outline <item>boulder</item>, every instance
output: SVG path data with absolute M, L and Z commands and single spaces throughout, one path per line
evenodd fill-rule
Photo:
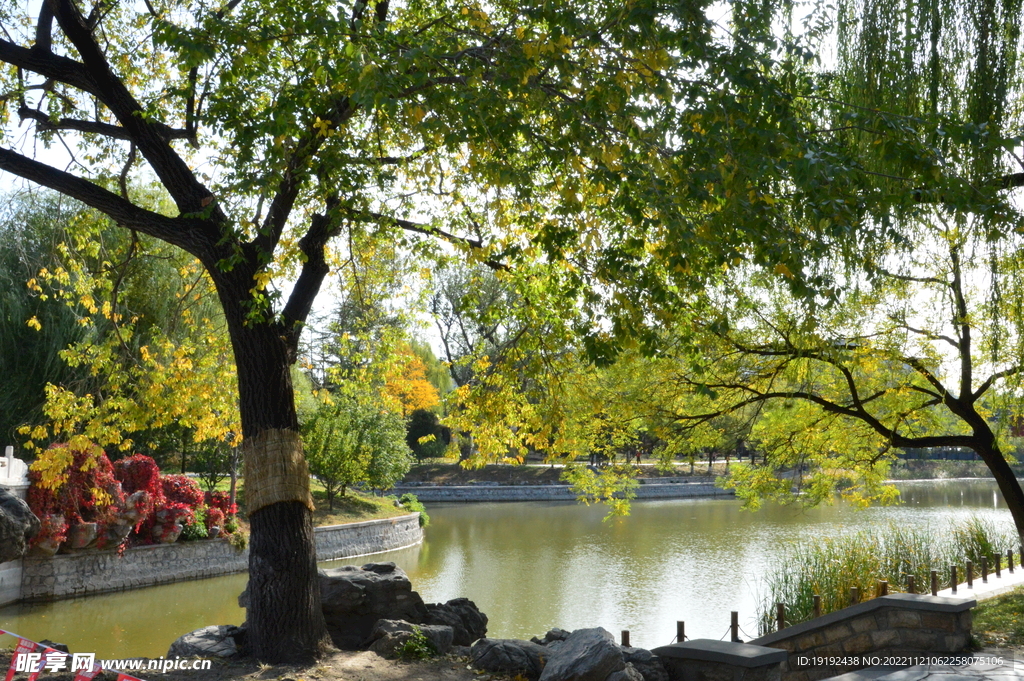
M 631 663 L 626 663 L 624 669 L 610 674 L 605 681 L 645 681 L 643 676 Z
M 175 657 L 228 658 L 237 655 L 244 644 L 245 628 L 231 625 L 212 625 L 188 633 L 180 637 L 171 644 L 167 654 L 168 660 Z
M 577 629 L 557 647 L 553 649 L 540 677 L 540 681 L 605 681 L 608 676 L 625 668 L 622 652 L 611 633 L 602 628 Z
M 470 656 L 474 667 L 487 671 L 507 673 L 511 675 L 520 674 L 530 679 L 537 679 L 543 671 L 549 652 L 545 647 L 529 641 L 513 639 L 490 639 L 484 638 L 479 640 L 472 646 Z
M 398 657 L 402 646 L 413 637 L 416 630 L 420 631 L 430 643 L 436 655 L 442 655 L 448 652 L 452 645 L 453 631 L 451 627 L 439 625 L 418 625 L 399 620 L 382 619 L 375 623 L 367 642 L 369 649 L 386 658 Z
M 563 641 L 571 635 L 571 632 L 566 631 L 559 628 L 553 628 L 547 632 L 543 638 L 532 637 L 531 641 L 546 646 L 554 642 L 559 642 Z
M 321 570 L 319 574 L 322 608 L 334 645 L 341 649 L 353 650 L 360 649 L 371 633 L 376 622 L 383 619 L 398 620 L 416 624 L 423 623 L 427 617 L 427 609 L 404 572 L 393 563 L 370 563 L 361 567 L 347 566 L 330 570 Z
M 669 681 L 669 676 L 659 658 L 650 651 L 642 648 L 622 647 L 623 660 L 627 663 L 627 668 L 630 664 L 640 673 L 645 681 Z
M 466 598 L 456 598 L 442 604 L 426 604 L 427 616 L 424 623 L 450 626 L 454 633 L 454 645 L 469 646 L 475 641 L 486 636 L 488 617 L 480 611 L 472 601 Z
M 25 502 L 5 487 L 0 486 L 0 563 L 18 559 L 25 555 L 28 540 L 41 530 L 40 520 L 34 515 Z

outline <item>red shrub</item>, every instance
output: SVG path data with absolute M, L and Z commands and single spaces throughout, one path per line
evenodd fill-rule
M 220 509 L 216 507 L 211 507 L 207 510 L 206 519 L 206 526 L 208 531 L 215 526 L 223 528 L 224 524 L 225 516 L 224 512 Z
M 229 492 L 217 491 L 219 492 L 207 492 L 205 496 L 206 504 L 211 508 L 219 509 L 225 517 L 237 514 L 237 505 L 232 503 L 231 504 Z
M 168 502 L 183 504 L 190 509 L 194 509 L 204 503 L 204 493 L 196 482 L 187 476 L 178 474 L 161 476 L 163 495 Z
M 126 494 L 131 494 L 142 489 L 155 497 L 162 496 L 162 488 L 160 482 L 160 473 L 156 462 L 150 457 L 140 454 L 135 455 L 118 460 L 114 464 L 115 475 L 122 484 L 123 489 Z

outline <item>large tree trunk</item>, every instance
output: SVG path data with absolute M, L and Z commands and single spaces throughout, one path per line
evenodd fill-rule
M 990 432 L 988 437 L 983 438 L 983 444 L 974 448 L 993 474 L 1001 493 L 1014 522 L 1019 539 L 1018 547 L 1011 547 L 1016 551 L 1019 547 L 1024 546 L 1024 491 L 1008 463 L 996 443 Z
M 282 440 L 298 446 L 298 424 L 289 367 L 294 359 L 284 336 L 274 323 L 244 323 L 237 305 L 225 305 L 238 374 L 246 485 L 246 505 L 251 525 L 249 576 L 248 642 L 252 654 L 259 660 L 271 663 L 307 661 L 320 656 L 330 648 L 330 640 L 322 614 L 311 511 L 308 474 L 291 477 L 291 487 L 282 494 L 274 487 L 278 501 L 262 504 L 253 499 L 257 495 L 255 471 L 280 454 Z M 297 455 L 304 472 L 305 463 L 300 450 Z

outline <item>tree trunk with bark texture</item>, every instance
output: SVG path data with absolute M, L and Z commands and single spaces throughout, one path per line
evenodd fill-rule
M 248 643 L 252 655 L 267 663 L 306 662 L 323 655 L 332 646 L 322 614 L 311 509 L 300 500 L 273 503 L 250 513 L 251 533 L 249 560 L 249 626 Z M 290 371 L 294 353 L 280 324 L 274 322 L 246 323 L 239 303 L 246 298 L 231 295 L 232 283 L 244 287 L 248 282 L 221 282 L 218 287 L 226 313 L 238 374 L 241 419 L 244 439 L 250 446 L 243 445 L 246 469 L 251 471 L 255 460 L 269 455 L 260 436 L 268 431 L 290 431 L 297 434 L 299 428 Z M 223 273 L 217 279 L 228 278 Z M 307 494 L 309 479 L 305 479 Z

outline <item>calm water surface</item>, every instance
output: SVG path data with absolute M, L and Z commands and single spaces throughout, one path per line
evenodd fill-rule
M 650 648 L 669 643 L 675 635 L 675 621 L 684 620 L 688 637 L 721 638 L 727 630 L 730 610 L 739 610 L 741 627 L 752 637 L 759 576 L 781 546 L 897 522 L 904 526 L 941 531 L 955 518 L 973 514 L 1009 524 L 1010 517 L 992 481 L 950 481 L 901 484 L 902 505 L 859 510 L 841 505 L 811 509 L 771 506 L 754 513 L 741 510 L 738 502 L 727 498 L 635 502 L 630 517 L 604 523 L 604 509 L 559 502 L 429 505 L 432 522 L 423 545 L 376 556 L 321 564 L 326 567 L 389 560 L 399 563 L 427 603 L 468 596 L 488 615 L 490 636 L 528 638 L 555 626 L 568 629 L 600 625 L 611 631 L 630 629 L 632 644 Z M 0 608 L 0 627 L 37 640 L 44 638 L 67 643 L 73 651 L 94 652 L 101 658 L 165 655 L 169 645 L 179 634 L 210 624 L 240 623 L 245 616 L 235 599 L 246 583 L 244 574 L 46 604 Z M 0 646 L 11 640 L 0 636 Z

